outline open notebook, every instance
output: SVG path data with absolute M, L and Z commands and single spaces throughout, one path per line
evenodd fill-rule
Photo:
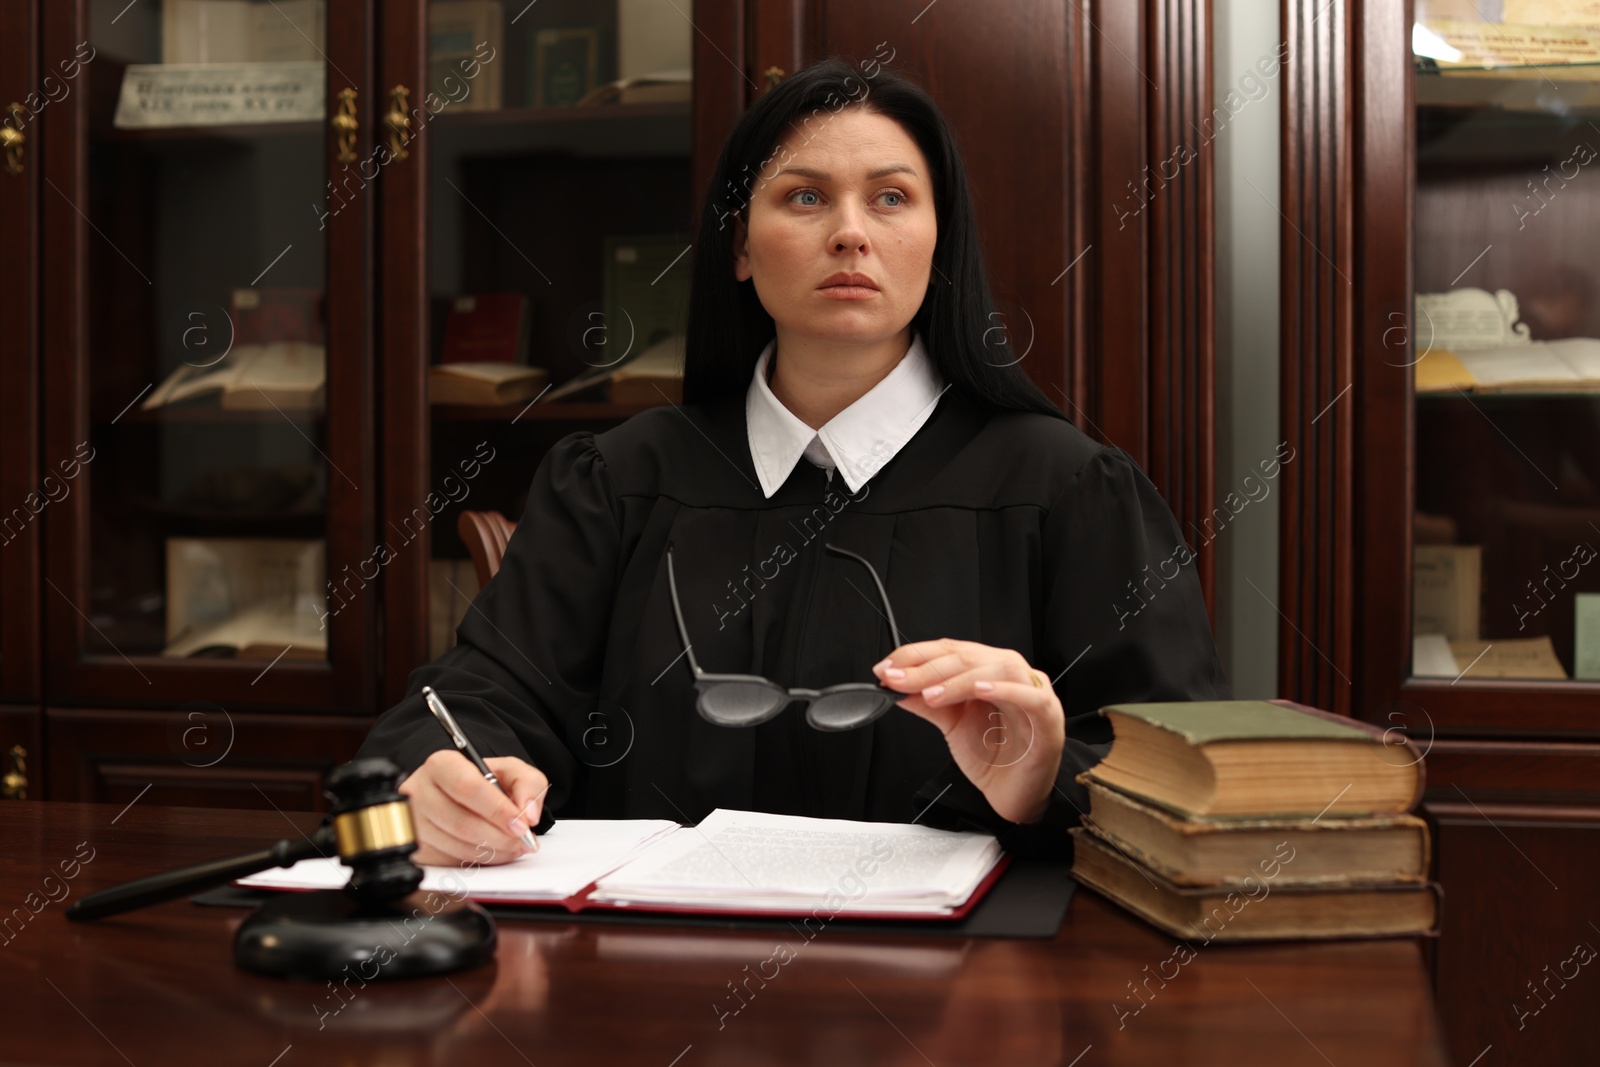
M 506 864 L 473 868 L 426 867 L 421 888 L 501 904 L 560 904 L 572 911 L 599 908 L 688 913 L 810 915 L 820 909 L 830 914 L 880 918 L 961 918 L 997 878 L 1008 860 L 991 835 L 937 830 L 912 824 L 819 819 L 717 809 L 693 828 L 662 820 L 561 820 L 540 839 L 540 851 Z M 291 890 L 337 888 L 347 881 L 349 870 L 334 859 L 312 859 L 238 880 L 239 886 Z

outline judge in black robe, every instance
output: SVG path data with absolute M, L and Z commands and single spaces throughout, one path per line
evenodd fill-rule
M 1075 776 L 1104 755 L 1111 735 L 1099 707 L 1117 702 L 1227 698 L 1190 552 L 1169 509 L 1141 470 L 1118 448 L 1097 444 L 1066 421 L 1032 413 L 989 409 L 950 388 L 912 438 L 853 495 L 838 477 L 803 459 L 770 500 L 763 495 L 751 456 L 743 402 L 653 408 L 604 433 L 570 433 L 542 459 L 499 573 L 479 592 L 458 629 L 458 645 L 410 675 L 408 697 L 378 720 L 360 755 L 388 755 L 409 771 L 450 742 L 422 704 L 421 686 L 438 689 L 483 755 L 518 755 L 543 771 L 552 783 L 545 802 L 558 817 L 698 819 L 718 807 L 987 830 L 1021 851 L 1061 851 L 1087 800 Z M 825 540 L 867 557 L 881 577 L 906 642 L 948 637 L 1014 650 L 1051 678 L 1068 723 L 1056 791 L 1039 823 L 1008 824 L 959 771 L 938 728 L 898 706 L 863 729 L 815 731 L 795 707 L 754 728 L 722 727 L 701 718 L 671 607 L 664 554 L 668 540 L 691 641 L 702 670 L 759 674 L 796 688 L 875 680 L 871 667 L 895 648 L 865 569 L 822 548 Z M 1027 739 L 1008 737 L 994 758 L 1007 762 Z

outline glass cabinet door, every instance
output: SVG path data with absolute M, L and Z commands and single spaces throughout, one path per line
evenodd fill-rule
M 401 569 L 390 588 L 412 590 L 392 606 L 387 676 L 392 690 L 410 669 L 448 649 L 479 583 L 458 525 L 462 511 L 495 511 L 516 522 L 538 463 L 553 442 L 578 429 L 602 430 L 647 407 L 680 400 L 695 196 L 691 178 L 694 6 L 684 0 L 431 0 L 420 15 L 414 54 L 425 56 L 415 84 L 385 73 L 390 108 L 408 111 L 407 155 L 384 179 L 397 192 L 413 181 L 426 223 L 421 262 L 399 270 L 418 279 L 415 338 L 385 353 L 385 368 L 414 367 L 415 428 L 402 415 L 411 399 L 386 389 L 385 409 L 395 449 L 421 452 L 409 486 L 394 478 L 383 529 Z M 385 291 L 394 308 L 401 294 Z
M 1587 0 L 1417 0 L 1412 39 L 1416 112 L 1414 311 L 1415 439 L 1413 677 L 1600 682 L 1600 173 L 1600 4 Z
M 83 72 L 49 128 L 65 145 L 48 159 L 46 244 L 60 242 L 49 281 L 55 292 L 78 294 L 47 340 L 47 435 L 73 494 L 54 512 L 46 600 L 59 692 L 87 699 L 157 699 L 169 691 L 256 703 L 360 704 L 371 596 L 344 578 L 377 495 L 368 451 L 370 358 L 365 351 L 366 221 L 339 181 L 366 141 L 361 7 L 316 0 L 91 0 L 82 26 L 68 4 L 50 12 L 49 45 L 70 48 Z

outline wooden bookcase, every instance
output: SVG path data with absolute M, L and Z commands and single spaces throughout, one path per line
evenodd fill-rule
M 1412 672 L 1414 509 L 1446 510 L 1468 537 L 1490 502 L 1525 496 L 1513 483 L 1535 484 L 1527 500 L 1556 486 L 1537 485 L 1543 445 L 1593 461 L 1594 443 L 1568 416 L 1600 410 L 1597 396 L 1417 396 L 1414 367 L 1430 352 L 1427 324 L 1415 320 L 1413 295 L 1467 286 L 1512 289 L 1528 304 L 1542 284 L 1528 264 L 1568 256 L 1588 279 L 1599 269 L 1592 238 L 1600 185 L 1564 187 L 1544 227 L 1519 234 L 1507 189 L 1539 174 L 1554 145 L 1594 137 L 1594 105 L 1512 112 L 1484 99 L 1458 115 L 1440 115 L 1435 83 L 1413 68 L 1412 3 L 1287 1 L 1281 6 L 1290 50 L 1283 117 L 1282 425 L 1301 457 L 1285 469 L 1281 557 L 1280 676 L 1284 695 L 1405 732 L 1426 753 L 1427 789 L 1422 807 L 1435 832 L 1435 874 L 1445 890 L 1442 929 L 1432 953 L 1440 1013 L 1456 1063 L 1580 1062 L 1593 1037 L 1581 990 L 1558 987 L 1540 1012 L 1531 994 L 1580 941 L 1595 944 L 1593 885 L 1600 876 L 1600 687 L 1594 681 L 1526 681 L 1415 677 Z M 1485 546 L 1484 639 L 1510 638 L 1502 574 L 1513 563 L 1533 579 L 1554 556 L 1489 538 Z M 1568 472 L 1562 508 L 1574 512 L 1599 505 Z M 1600 336 L 1590 317 L 1535 336 Z M 1542 626 L 1572 671 L 1570 632 Z M 1440 152 L 1442 122 L 1458 130 L 1452 155 Z M 1600 570 L 1572 587 L 1600 591 Z M 1571 588 L 1551 610 L 1572 612 Z

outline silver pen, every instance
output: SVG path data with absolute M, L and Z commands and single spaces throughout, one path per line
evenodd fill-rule
M 449 735 L 458 750 L 473 763 L 489 783 L 500 789 L 510 799 L 510 794 L 479 754 L 436 692 L 429 686 L 424 686 L 421 691 L 426 703 L 433 715 Z M 524 831 L 521 839 L 532 851 L 537 851 L 540 845 L 529 828 Z

